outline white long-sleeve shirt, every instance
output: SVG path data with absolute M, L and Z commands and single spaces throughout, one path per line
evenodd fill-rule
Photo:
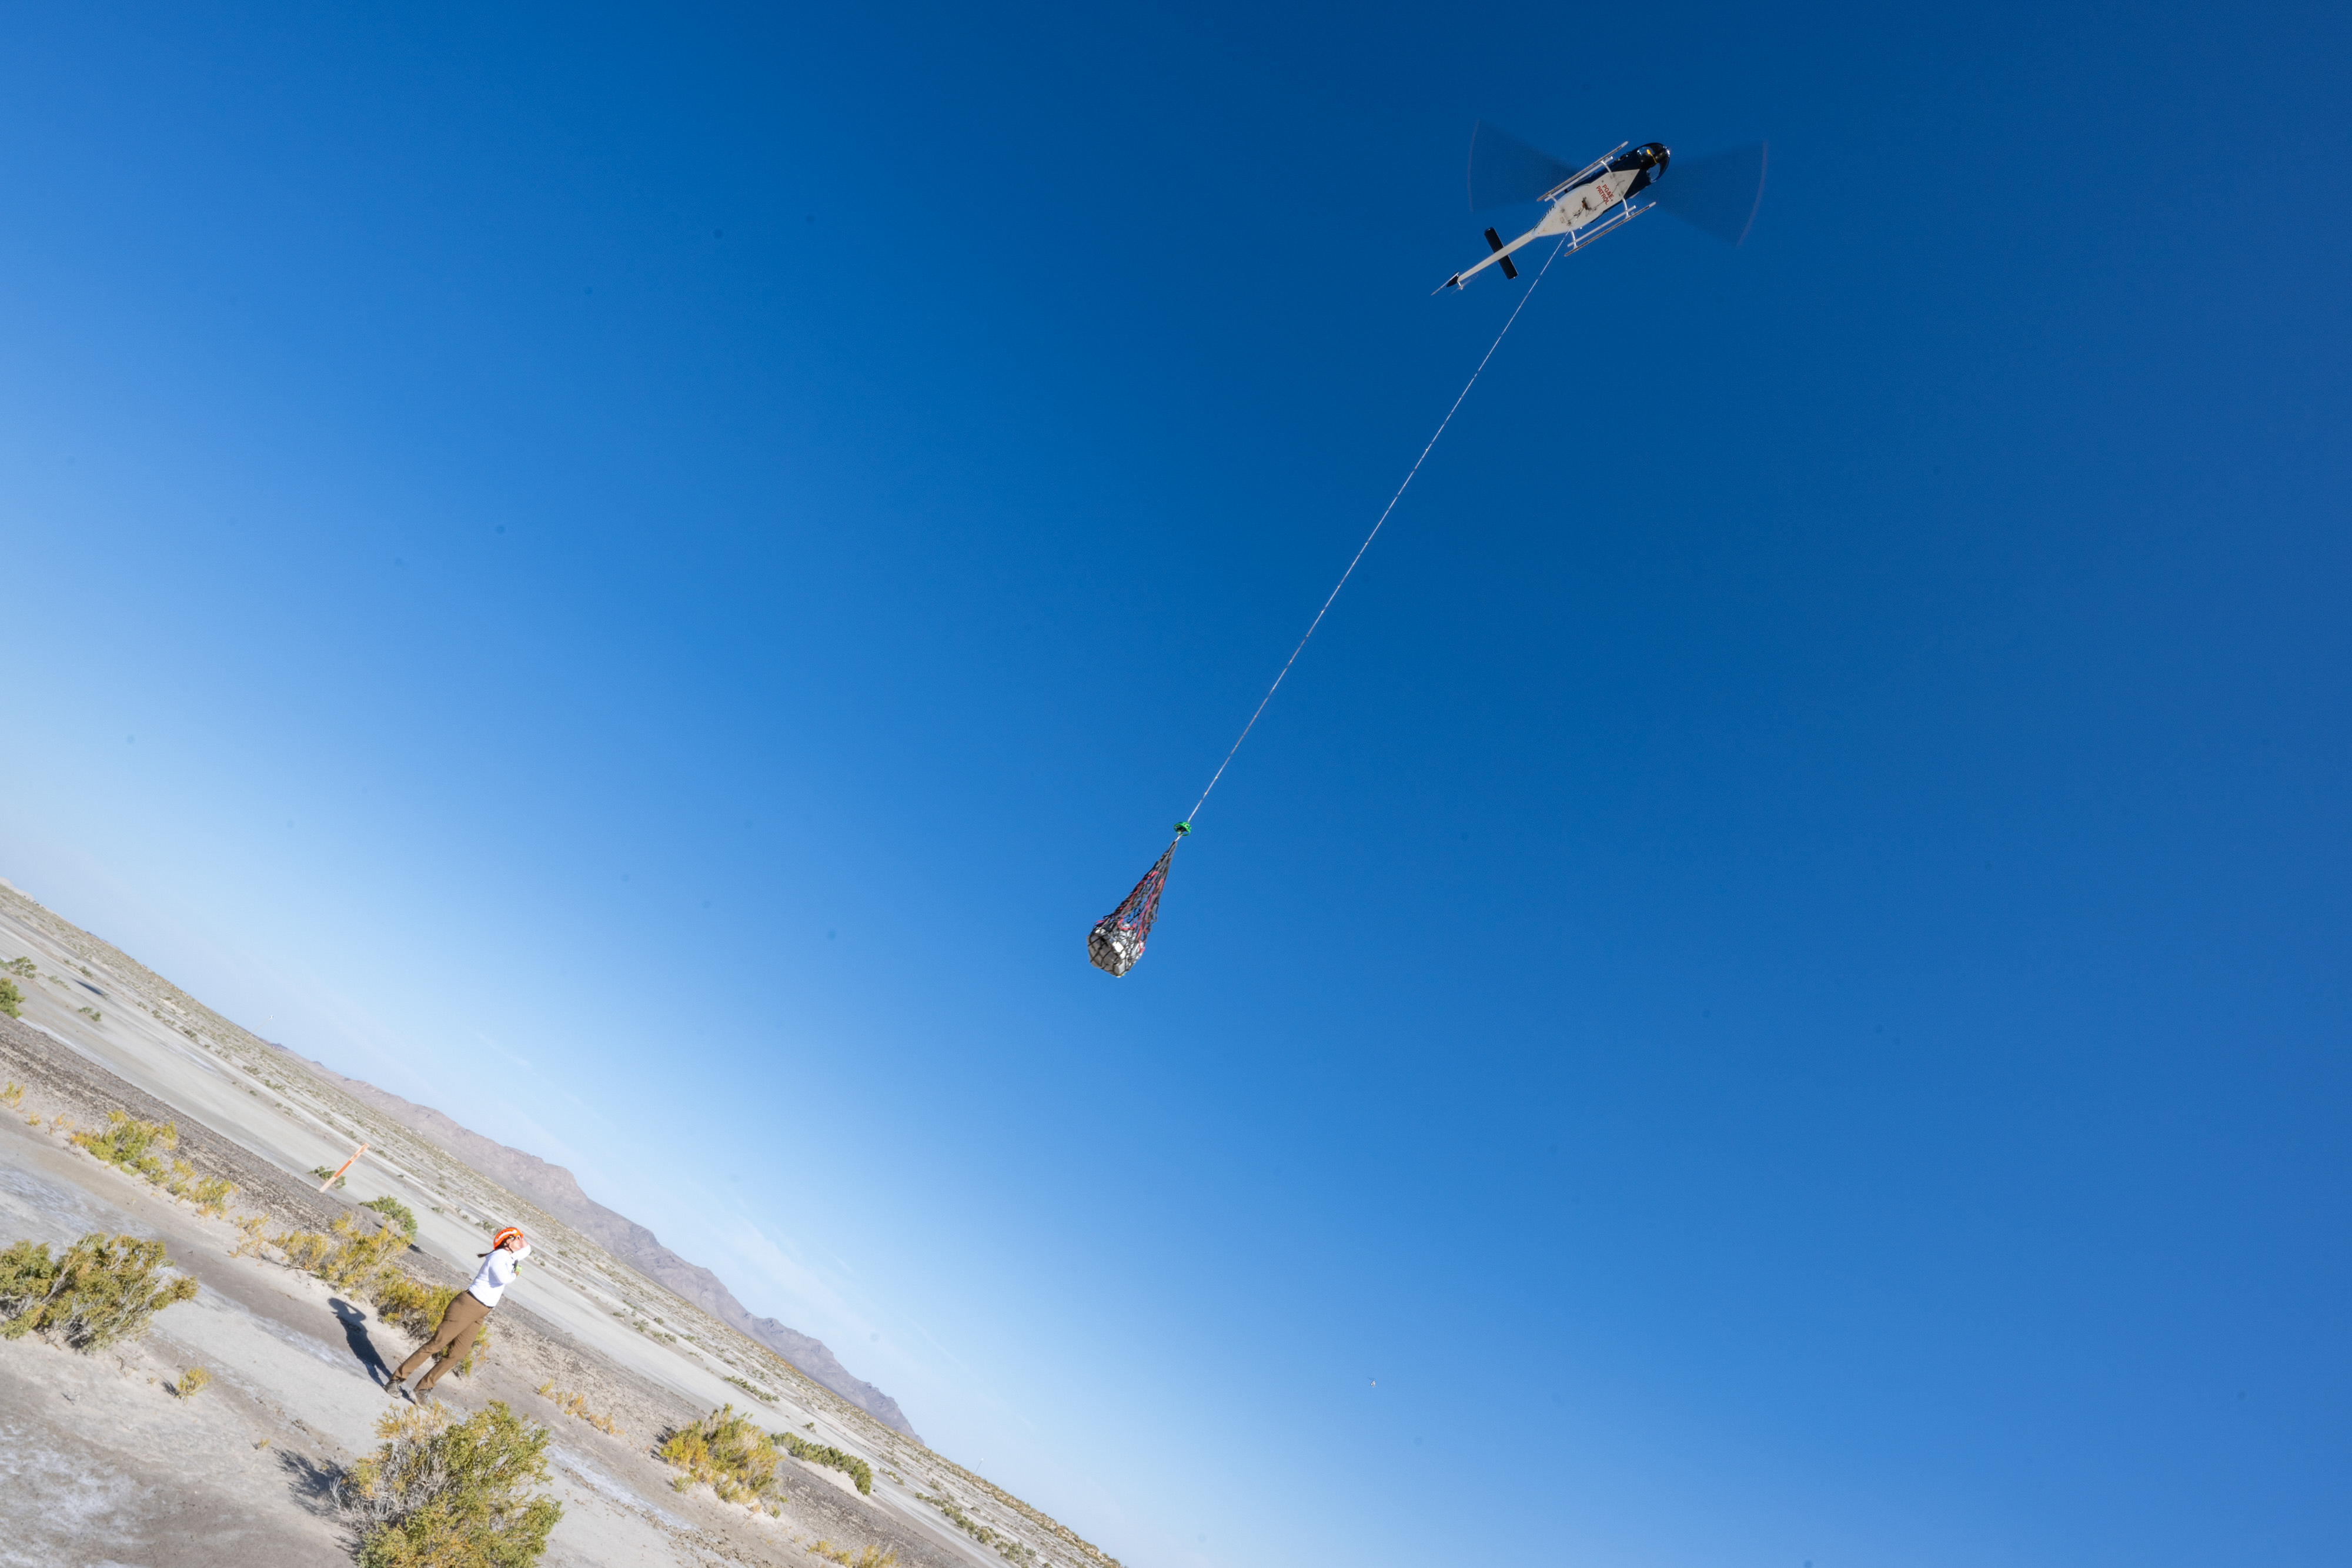
M 469 1292 L 488 1307 L 497 1307 L 504 1291 L 515 1279 L 520 1259 L 512 1251 L 505 1248 L 498 1248 L 491 1250 L 484 1260 L 468 1289 Z

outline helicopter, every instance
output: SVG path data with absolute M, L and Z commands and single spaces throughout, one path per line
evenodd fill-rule
M 1580 249 L 1659 206 L 1737 246 L 1744 240 L 1760 204 L 1769 151 L 1763 142 L 1690 160 L 1671 182 L 1672 151 L 1664 143 L 1622 143 L 1580 168 L 1574 168 L 1481 120 L 1475 129 L 1468 167 L 1472 210 L 1532 199 L 1550 204 L 1535 226 L 1507 243 L 1492 226 L 1484 231 L 1491 254 L 1447 279 L 1435 292 L 1457 288 L 1491 266 L 1510 280 L 1519 276 L 1511 254 L 1538 239 L 1559 235 L 1569 249 Z

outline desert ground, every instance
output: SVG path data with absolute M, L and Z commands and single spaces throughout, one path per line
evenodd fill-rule
M 1115 1559 L 1043 1514 L 880 1421 L 414 1132 L 386 1118 L 119 952 L 0 882 L 0 962 L 28 958 L 20 1020 L 0 1017 L 0 1085 L 23 1091 L 0 1118 L 0 1247 L 24 1239 L 58 1247 L 92 1230 L 160 1239 L 198 1294 L 158 1314 L 142 1338 L 82 1354 L 35 1334 L 0 1342 L 0 1565 L 183 1565 L 350 1563 L 357 1539 L 332 1498 L 336 1476 L 374 1447 L 389 1373 L 418 1342 L 372 1308 L 297 1267 L 267 1237 L 381 1220 L 358 1204 L 389 1195 L 415 1212 L 419 1232 L 400 1262 L 419 1278 L 462 1284 L 497 1224 L 521 1224 L 536 1244 L 527 1275 L 492 1315 L 492 1342 L 470 1375 L 444 1377 L 435 1394 L 461 1414 L 497 1400 L 551 1428 L 551 1490 L 564 1508 L 544 1562 L 566 1566 L 843 1562 L 871 1548 L 910 1568 L 1010 1563 L 1024 1568 L 1114 1568 Z M 726 1404 L 871 1465 L 873 1495 L 862 1496 L 841 1470 L 786 1458 L 778 1509 L 721 1502 L 706 1484 L 674 1490 L 677 1473 L 652 1452 L 664 1433 Z M 175 1124 L 178 1159 L 237 1188 L 217 1218 L 72 1144 L 72 1133 L 104 1126 L 110 1113 Z M 313 1169 L 339 1166 L 362 1140 L 371 1145 L 340 1187 L 321 1194 Z M 183 1398 L 185 1372 L 199 1366 L 211 1384 Z

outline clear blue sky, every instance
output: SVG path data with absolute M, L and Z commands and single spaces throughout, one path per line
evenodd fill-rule
M 1179 10 L 16 7 L 0 26 L 1 873 L 275 1038 L 547 1156 L 899 1397 L 922 1432 L 1142 1568 L 1488 1561 L 1609 1564 L 2326 1564 L 2352 1558 L 2347 748 L 2348 29 L 2342 8 L 1568 9 L 1503 5 Z M 1149 957 L 1119 983 L 1086 966 L 1083 934 L 1148 865 L 1510 305 L 1510 285 L 1427 297 L 1480 248 L 1461 160 L 1480 115 L 1573 158 L 1653 137 L 1691 152 L 1769 134 L 1773 183 L 1742 251 L 1654 217 L 1556 268 L 1181 850 Z

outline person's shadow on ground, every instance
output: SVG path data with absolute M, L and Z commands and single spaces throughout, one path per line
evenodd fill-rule
M 277 1455 L 278 1465 L 288 1479 L 300 1506 L 316 1517 L 331 1518 L 338 1516 L 336 1490 L 343 1473 L 340 1467 L 297 1452 L 281 1450 Z
M 356 1357 L 368 1368 L 373 1378 L 380 1387 L 391 1382 L 392 1370 L 374 1347 L 367 1332 L 364 1312 L 341 1299 L 334 1299 L 330 1303 L 345 1330 L 348 1345 Z

